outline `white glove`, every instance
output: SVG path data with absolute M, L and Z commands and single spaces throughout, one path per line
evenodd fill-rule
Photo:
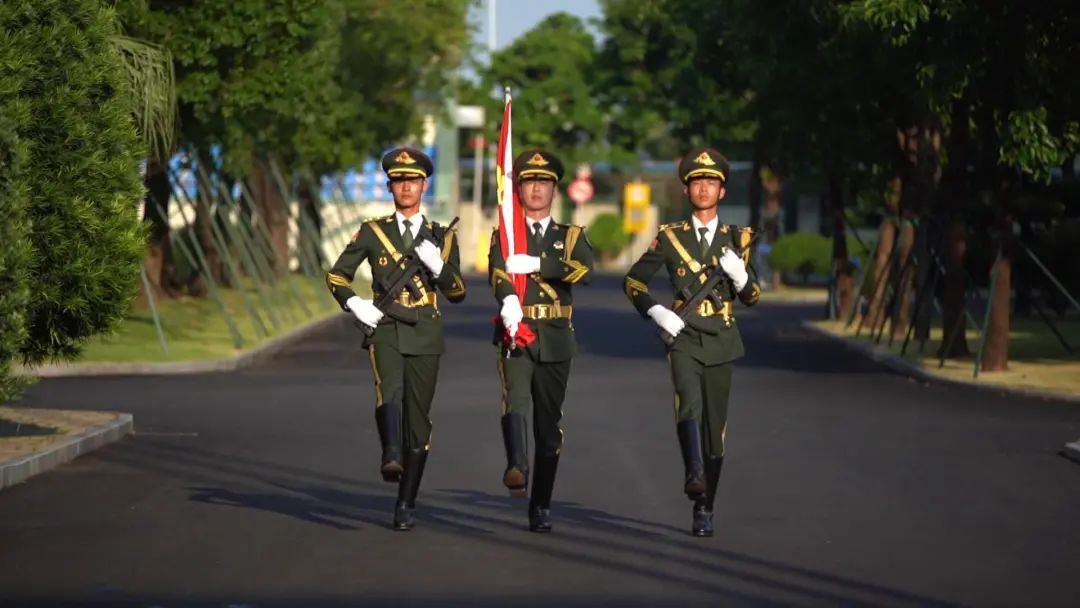
M 660 304 L 657 304 L 648 309 L 647 314 L 661 328 L 673 337 L 677 336 L 685 328 L 685 323 L 676 313 Z
M 504 298 L 500 313 L 503 324 L 511 336 L 515 335 L 519 324 L 523 319 L 523 311 L 517 295 L 509 295 Z
M 506 271 L 511 274 L 528 274 L 540 271 L 541 261 L 539 257 L 522 254 L 510 255 L 506 260 Z
M 748 282 L 749 278 L 745 263 L 733 250 L 725 248 L 724 252 L 719 261 L 722 270 L 732 279 L 736 292 L 741 292 Z
M 414 248 L 415 253 L 420 260 L 432 273 L 437 278 L 444 266 L 440 249 L 430 241 L 424 240 L 417 244 Z
M 352 296 L 346 302 L 346 306 L 360 322 L 373 328 L 376 327 L 383 316 L 383 312 L 374 305 L 372 300 L 364 299 L 357 296 Z

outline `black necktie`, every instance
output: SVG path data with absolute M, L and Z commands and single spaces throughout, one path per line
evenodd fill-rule
M 403 240 L 404 248 L 407 250 L 412 246 L 414 238 L 411 229 L 411 223 L 409 219 L 403 220 L 403 225 L 405 229 L 403 235 Z
M 539 222 L 534 222 L 533 226 L 534 232 L 534 241 L 538 247 L 542 247 L 543 233 L 543 225 Z
M 701 255 L 703 259 L 707 256 L 709 248 L 709 242 L 706 237 L 708 231 L 708 227 L 702 227 L 698 229 L 701 236 L 699 242 Z

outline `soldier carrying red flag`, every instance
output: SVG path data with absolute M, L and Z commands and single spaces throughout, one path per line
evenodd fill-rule
M 490 283 L 501 307 L 494 341 L 499 349 L 498 366 L 502 390 L 502 429 L 507 459 L 503 482 L 513 496 L 525 496 L 529 478 L 527 439 L 530 416 L 535 440 L 532 488 L 528 511 L 530 531 L 551 532 L 550 505 L 563 436 L 559 424 L 572 360 L 577 350 L 572 322 L 572 285 L 589 281 L 593 268 L 593 252 L 582 227 L 554 222 L 550 214 L 556 187 L 564 172 L 563 164 L 554 154 L 540 149 L 526 150 L 509 165 L 511 128 L 510 98 L 508 93 L 499 148 L 500 225 L 493 234 L 488 266 Z

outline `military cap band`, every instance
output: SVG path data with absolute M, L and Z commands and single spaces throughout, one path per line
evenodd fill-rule
M 432 160 L 420 150 L 409 147 L 400 147 L 389 150 L 382 158 L 381 165 L 389 179 L 409 177 L 420 177 L 427 178 L 433 173 L 434 169 Z
M 684 176 L 683 180 L 688 181 L 696 177 L 716 177 L 726 182 L 726 175 L 721 171 L 713 169 L 697 169 L 691 171 Z
M 700 147 L 692 150 L 683 158 L 678 167 L 679 178 L 684 183 L 688 183 L 691 179 L 704 177 L 717 178 L 726 182 L 729 166 L 728 162 L 716 149 Z
M 553 171 L 541 169 L 530 169 L 519 172 L 518 177 L 519 179 L 532 178 L 540 178 L 538 177 L 549 178 L 555 181 L 559 181 L 559 176 Z
M 420 169 L 396 168 L 388 171 L 387 174 L 390 178 L 396 177 L 409 176 L 428 177 L 428 173 L 425 171 Z
M 513 168 L 516 179 L 548 179 L 558 182 L 562 178 L 564 171 L 563 163 L 557 156 L 547 151 L 539 149 L 528 149 L 517 156 L 513 164 Z

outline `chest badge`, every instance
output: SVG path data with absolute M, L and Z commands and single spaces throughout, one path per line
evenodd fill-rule
M 564 249 L 564 245 L 563 241 L 555 241 L 553 244 L 554 249 L 558 250 L 562 250 Z
M 676 269 L 676 275 L 681 278 L 685 276 L 686 274 L 686 268 L 681 266 Z
M 378 264 L 381 266 L 386 266 L 388 263 L 388 258 L 385 256 L 380 256 L 378 260 Z

